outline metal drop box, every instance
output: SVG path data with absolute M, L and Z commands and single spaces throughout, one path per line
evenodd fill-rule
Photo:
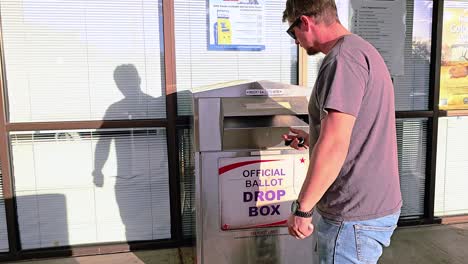
M 219 263 L 316 263 L 315 248 L 316 244 L 314 236 L 303 240 L 298 240 L 288 235 L 286 224 L 290 211 L 291 202 L 297 198 L 306 174 L 309 160 L 308 151 L 298 151 L 285 146 L 281 136 L 289 131 L 290 126 L 308 131 L 307 112 L 309 91 L 303 87 L 267 81 L 230 84 L 194 93 L 194 130 L 196 177 L 196 234 L 197 262 L 206 264 Z

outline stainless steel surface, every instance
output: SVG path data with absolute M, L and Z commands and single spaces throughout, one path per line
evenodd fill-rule
M 251 97 L 229 98 L 222 98 L 222 108 L 225 117 L 234 116 L 249 116 L 274 115 L 292 115 L 307 114 L 308 108 L 307 100 L 305 96 L 298 96 L 294 97 Z
M 262 228 L 228 231 L 221 230 L 220 225 L 220 214 L 218 170 L 217 166 L 219 158 L 226 157 L 242 157 L 247 153 L 227 152 L 201 153 L 200 158 L 201 177 L 197 177 L 197 183 L 200 187 L 201 191 L 199 199 L 200 203 L 197 209 L 197 228 L 201 234 L 197 236 L 197 255 L 198 263 L 202 263 L 206 264 L 217 263 L 235 264 L 239 263 L 246 264 L 271 264 L 318 263 L 315 251 L 316 237 L 312 236 L 304 240 L 298 240 L 287 235 L 287 227 Z
M 196 174 L 197 256 L 197 263 L 246 263 L 317 263 L 316 255 L 314 251 L 316 243 L 315 235 L 302 241 L 288 236 L 284 221 L 289 213 L 290 203 L 298 194 L 306 173 L 307 167 L 302 157 L 308 157 L 308 151 L 297 151 L 285 146 L 281 135 L 288 132 L 290 126 L 308 130 L 308 124 L 300 118 L 306 118 L 308 91 L 302 87 L 266 81 L 237 84 L 236 85 L 194 93 L 194 121 Z M 250 180 L 242 179 L 231 182 L 231 177 L 241 175 L 236 172 L 222 174 L 223 162 L 229 166 L 262 161 L 281 161 L 281 167 L 288 171 L 282 180 L 289 183 L 276 189 L 260 188 L 248 189 L 252 186 L 245 186 Z M 250 204 L 246 203 L 246 189 L 253 194 L 255 190 L 272 191 L 283 194 L 288 193 L 287 198 L 264 203 L 254 202 L 253 206 L 260 212 L 261 207 L 276 206 L 276 214 L 251 215 Z M 239 170 L 258 174 L 250 181 L 262 184 L 258 173 L 265 168 L 259 165 L 250 165 Z M 266 227 L 272 224 L 249 224 L 264 219 L 278 219 L 284 226 Z M 242 224 L 226 225 L 227 221 L 247 223 Z
M 198 112 L 204 114 L 197 117 L 198 123 L 198 128 L 204 131 L 204 133 L 200 134 L 199 141 L 200 145 L 199 146 L 200 151 L 217 151 L 221 150 L 221 137 L 220 102 L 220 98 L 203 98 L 198 101 Z
M 271 116 L 259 116 L 237 117 L 225 117 L 223 121 L 222 150 L 249 149 L 281 149 L 285 148 L 281 135 L 289 132 L 289 127 L 299 128 L 307 132 L 308 128 L 308 124 L 294 115 L 275 115 Z
M 238 150 L 242 149 L 263 150 L 280 149 L 289 148 L 284 145 L 284 142 L 281 138 L 281 134 L 288 133 L 289 129 L 286 127 L 272 128 L 266 127 L 261 128 L 252 129 L 224 130 L 223 133 L 223 150 Z
M 274 115 L 270 116 L 260 116 L 238 117 L 225 117 L 224 119 L 223 126 L 224 130 L 233 129 L 253 129 L 260 128 L 264 127 L 277 128 L 299 127 L 308 128 L 308 124 L 302 120 L 295 116 L 291 115 Z
M 200 152 L 194 152 L 195 170 L 194 169 L 195 176 L 195 209 L 196 207 L 195 216 L 196 228 L 195 232 L 196 236 L 196 259 L 197 259 L 196 263 L 202 263 L 202 256 L 203 246 L 202 239 L 204 238 L 203 229 L 203 220 L 202 216 L 204 208 L 202 205 L 201 198 L 202 194 L 201 189 L 202 181 L 202 177 L 200 172 L 201 160 Z

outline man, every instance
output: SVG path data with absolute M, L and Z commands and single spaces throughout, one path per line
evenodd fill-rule
M 381 56 L 373 46 L 358 36 L 351 33 L 340 24 L 334 0 L 288 0 L 283 15 L 283 21 L 287 21 L 291 24 L 287 32 L 310 56 L 321 52 L 326 54 L 319 72 L 309 103 L 309 133 L 291 128 L 290 135 L 283 135 L 284 140 L 291 141 L 291 146 L 297 149 L 310 148 L 310 162 L 307 175 L 297 201 L 293 202 L 291 215 L 288 222 L 289 233 L 300 240 L 313 233 L 312 218 L 312 211 L 314 207 L 321 217 L 317 226 L 318 250 L 320 263 L 376 263 L 382 253 L 383 247 L 389 245 L 391 236 L 397 224 L 402 203 L 399 182 L 397 153 L 393 86 L 389 72 Z

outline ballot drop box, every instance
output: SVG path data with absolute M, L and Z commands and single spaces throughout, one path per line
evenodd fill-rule
M 307 116 L 308 98 L 310 91 L 302 87 L 266 81 L 240 83 L 194 93 L 194 130 L 196 177 L 196 237 L 197 263 L 237 263 L 241 264 L 254 263 L 316 263 L 316 242 L 314 236 L 302 240 L 298 240 L 288 235 L 287 220 L 290 214 L 292 201 L 297 198 L 306 175 L 309 161 L 308 150 L 298 151 L 286 146 L 281 137 L 292 127 L 308 131 Z

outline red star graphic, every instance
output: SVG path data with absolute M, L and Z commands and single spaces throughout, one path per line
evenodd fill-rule
M 301 163 L 304 163 L 305 161 L 304 157 L 303 159 L 302 157 L 300 160 Z
M 223 230 L 227 230 L 229 226 L 226 224 L 224 224 L 222 228 Z

